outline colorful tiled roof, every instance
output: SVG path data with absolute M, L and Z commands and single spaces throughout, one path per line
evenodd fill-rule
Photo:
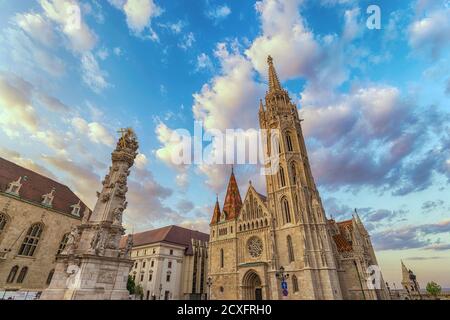
M 225 199 L 223 208 L 223 212 L 225 212 L 227 220 L 231 220 L 235 218 L 239 213 L 242 206 L 242 202 L 239 190 L 233 170 L 232 171 L 229 182 Z
M 86 208 L 86 206 L 67 186 L 35 172 L 20 166 L 3 158 L 0 157 L 0 192 L 7 192 L 10 183 L 16 181 L 22 176 L 22 185 L 19 191 L 19 197 L 24 200 L 32 202 L 41 205 L 44 195 L 49 194 L 53 188 L 55 189 L 53 202 L 51 208 L 64 213 L 71 214 L 72 210 L 71 206 L 76 205 L 80 200 L 80 215 L 82 215 Z
M 214 210 L 212 219 L 210 224 L 214 224 L 218 222 L 220 219 L 221 214 L 220 207 L 218 200 L 217 198 Z

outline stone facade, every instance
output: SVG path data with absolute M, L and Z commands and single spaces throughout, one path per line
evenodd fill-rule
M 134 265 L 130 273 L 136 284 L 143 288 L 143 300 L 154 300 L 205 299 L 207 292 L 207 282 L 208 235 L 203 233 L 175 226 L 166 227 L 133 235 L 134 243 L 131 255 Z
M 20 296 L 34 297 L 45 289 L 54 272 L 56 256 L 64 247 L 71 228 L 79 225 L 81 220 L 80 215 L 84 212 L 89 213 L 89 210 L 69 188 L 53 180 L 0 158 L 0 299 L 9 297 Z M 52 193 L 51 199 L 47 196 Z M 28 241 L 28 246 L 24 245 Z
M 330 230 L 333 223 L 326 218 L 319 193 L 316 187 L 310 166 L 297 108 L 291 101 L 287 91 L 281 87 L 271 57 L 268 57 L 269 88 L 265 98 L 265 104 L 261 101 L 259 111 L 259 120 L 261 129 L 277 133 L 279 138 L 278 142 L 269 138 L 265 144 L 265 154 L 268 166 L 278 168 L 277 172 L 266 175 L 267 197 L 258 193 L 251 184 L 242 202 L 234 172 L 231 173 L 222 211 L 217 200 L 210 226 L 211 231 L 209 268 L 212 281 L 211 299 L 322 299 L 326 300 L 345 299 L 359 299 L 359 295 L 352 293 L 356 285 L 363 282 L 367 276 L 359 279 L 365 271 L 366 262 L 376 262 L 370 243 L 362 252 L 360 247 L 350 245 L 351 251 L 355 250 L 351 259 L 347 260 L 338 250 Z M 281 276 L 289 274 L 287 294 L 281 290 Z M 358 272 L 352 272 L 352 261 L 358 261 L 359 266 Z M 374 292 L 368 298 L 383 298 L 389 295 L 378 295 Z M 278 157 L 273 158 L 274 150 L 278 150 Z M 367 259 L 359 261 L 365 255 L 370 255 Z M 368 234 L 365 241 L 370 241 Z
M 97 193 L 98 199 L 92 214 L 85 215 L 80 226 L 73 228 L 66 247 L 57 258 L 57 264 L 54 276 L 49 287 L 43 293 L 41 299 L 52 300 L 70 299 L 77 300 L 120 300 L 129 299 L 129 294 L 126 287 L 129 270 L 133 264 L 130 257 L 133 240 L 132 236 L 128 237 L 124 248 L 119 248 L 120 242 L 125 230 L 122 225 L 122 215 L 127 206 L 126 195 L 128 190 L 127 181 L 132 166 L 137 155 L 138 143 L 135 135 L 132 129 L 122 130 L 122 134 L 112 155 L 112 164 L 103 182 L 102 191 Z

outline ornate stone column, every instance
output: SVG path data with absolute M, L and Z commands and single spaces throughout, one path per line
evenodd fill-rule
M 120 130 L 122 134 L 112 155 L 112 163 L 106 176 L 102 183 L 102 192 L 97 192 L 98 200 L 92 213 L 87 210 L 84 214 L 81 225 L 72 229 L 68 242 L 62 253 L 58 256 L 54 275 L 50 285 L 42 294 L 41 299 L 52 300 L 56 299 L 79 300 L 91 300 L 128 299 L 129 295 L 126 287 L 128 275 L 133 263 L 130 257 L 133 240 L 132 236 L 127 236 L 124 248 L 120 248 L 120 241 L 125 232 L 122 223 L 122 216 L 127 206 L 126 198 L 127 186 L 127 180 L 137 154 L 138 144 L 136 136 L 131 128 Z

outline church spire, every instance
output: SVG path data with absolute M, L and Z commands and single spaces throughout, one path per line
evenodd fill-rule
M 234 173 L 234 167 L 232 170 L 228 186 L 223 208 L 223 211 L 226 215 L 226 219 L 234 219 L 238 215 L 240 210 L 242 206 L 242 202 L 237 182 Z
M 273 62 L 273 58 L 269 55 L 267 61 L 269 66 L 268 70 L 269 86 L 269 92 L 273 92 L 277 90 L 282 90 L 281 85 L 278 78 Z
M 218 196 L 216 198 L 216 202 L 214 210 L 212 219 L 210 225 L 211 223 L 211 225 L 216 223 L 220 220 L 221 212 L 219 203 Z

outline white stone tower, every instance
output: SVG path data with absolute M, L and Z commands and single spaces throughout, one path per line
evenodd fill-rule
M 268 208 L 272 214 L 274 221 L 274 258 L 275 262 L 273 273 L 283 265 L 286 272 L 297 277 L 303 290 L 308 291 L 308 299 L 342 299 L 341 291 L 331 244 L 331 240 L 327 231 L 327 222 L 321 200 L 312 175 L 297 108 L 295 104 L 291 102 L 288 92 L 281 87 L 273 64 L 273 60 L 269 55 L 268 60 L 269 88 L 265 98 L 265 106 L 261 100 L 259 114 L 260 128 L 270 130 L 276 130 L 280 133 L 279 154 L 279 169 L 277 173 L 266 177 L 266 184 L 268 195 Z M 273 298 L 281 298 L 281 291 L 279 289 L 273 293 Z M 271 288 L 279 288 L 274 276 L 270 278 L 274 282 Z M 268 150 L 278 147 L 268 142 Z M 292 252 L 287 252 L 286 247 L 293 248 Z
M 127 237 L 127 243 L 124 249 L 119 249 L 119 242 L 124 233 L 124 229 L 122 225 L 122 215 L 127 206 L 126 198 L 127 186 L 127 179 L 137 154 L 138 144 L 136 136 L 132 129 L 121 130 L 122 135 L 117 144 L 116 148 L 112 154 L 112 165 L 103 182 L 102 192 L 97 193 L 98 199 L 92 214 L 86 213 L 83 218 L 81 226 L 73 228 L 65 249 L 58 257 L 54 275 L 50 285 L 42 294 L 41 299 L 52 300 L 113 300 L 128 299 L 129 295 L 126 287 L 129 271 L 133 264 L 130 255 L 132 244 L 132 237 Z

